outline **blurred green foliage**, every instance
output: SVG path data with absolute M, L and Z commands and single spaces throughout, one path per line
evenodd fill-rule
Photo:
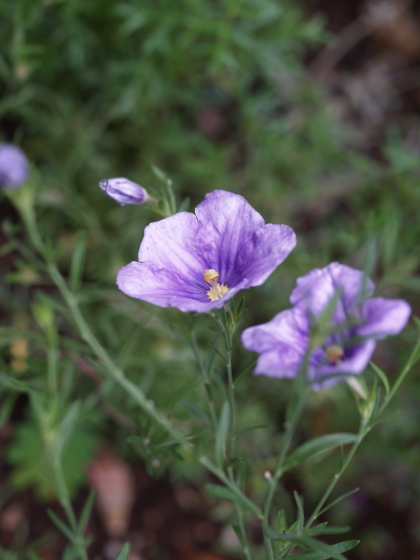
M 195 359 L 185 340 L 189 319 L 176 310 L 161 310 L 121 295 L 113 285 L 119 267 L 135 259 L 145 225 L 156 218 L 143 207 L 120 207 L 104 196 L 96 184 L 105 177 L 126 176 L 153 192 L 161 186 L 151 170 L 154 164 L 172 176 L 179 200 L 189 195 L 192 209 L 209 190 L 220 188 L 243 194 L 268 222 L 287 223 L 298 232 L 298 247 L 264 285 L 247 293 L 247 325 L 265 321 L 288 305 L 288 296 L 297 276 L 336 259 L 366 270 L 377 282 L 380 295 L 404 295 L 418 313 L 420 292 L 418 240 L 420 233 L 418 210 L 420 199 L 418 154 L 412 152 L 403 133 L 396 128 L 385 135 L 378 147 L 380 158 L 372 158 L 361 134 L 336 116 L 326 94 L 305 70 L 304 59 L 328 40 L 321 17 L 308 18 L 294 0 L 142 0 L 111 2 L 104 0 L 17 0 L 0 3 L 0 139 L 21 143 L 34 165 L 31 181 L 36 195 L 41 231 L 62 271 L 69 276 L 89 321 L 101 341 L 143 391 L 174 418 L 196 434 L 198 420 L 185 402 L 205 403 L 205 393 L 197 386 Z M 0 264 L 0 273 L 7 273 L 9 282 L 0 286 L 0 307 L 12 317 L 13 329 L 6 320 L 0 334 L 3 372 L 15 357 L 12 341 L 26 339 L 28 347 L 21 357 L 29 368 L 13 369 L 14 383 L 2 381 L 5 394 L 19 394 L 25 383 L 38 392 L 46 388 L 44 346 L 49 343 L 30 307 L 36 293 L 42 292 L 57 313 L 59 365 L 58 384 L 63 394 L 63 410 L 76 399 L 89 411 L 100 408 L 104 417 L 99 435 L 76 424 L 67 451 L 79 464 L 63 474 L 72 491 L 80 480 L 75 474 L 89 458 L 100 436 L 108 439 L 127 457 L 142 456 L 151 471 L 161 473 L 176 450 L 165 443 L 165 437 L 138 414 L 135 407 L 110 380 L 95 381 L 100 366 L 73 330 L 55 289 L 37 269 L 37 261 L 17 255 L 16 246 L 4 244 L 3 254 L 12 251 Z M 239 429 L 245 430 L 241 445 L 268 469 L 280 444 L 273 436 L 279 432 L 289 394 L 287 383 L 247 376 L 238 385 Z M 414 411 L 420 395 L 420 382 L 412 375 L 400 399 L 405 413 L 390 422 L 388 431 L 379 431 L 347 478 L 359 477 L 368 493 L 369 481 L 363 481 L 364 464 L 379 458 L 392 467 L 398 455 L 406 466 L 406 476 L 414 479 L 420 454 L 411 442 L 419 417 Z M 356 425 L 356 412 L 345 386 L 313 395 L 300 435 L 303 440 L 334 430 L 353 431 Z M 15 470 L 13 478 L 19 487 L 31 482 L 45 495 L 45 466 L 32 458 L 43 455 L 39 429 L 23 420 L 9 446 L 8 457 Z M 409 328 L 398 341 L 381 345 L 375 359 L 392 378 L 415 337 Z M 325 475 L 325 460 L 314 459 L 298 473 L 316 493 Z M 201 477 L 196 461 L 190 458 L 172 469 L 173 476 Z M 4 202 L 5 234 L 15 229 L 24 248 L 25 240 L 11 207 Z M 203 349 L 215 338 L 203 317 L 196 333 Z M 251 357 L 243 350 L 237 350 L 234 365 L 238 368 Z M 263 477 L 255 476 L 253 487 L 256 494 L 265 492 Z M 408 438 L 390 437 L 401 429 Z M 248 429 L 260 425 L 271 429 Z

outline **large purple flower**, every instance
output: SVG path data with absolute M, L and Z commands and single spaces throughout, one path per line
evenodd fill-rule
M 377 298 L 370 298 L 375 286 L 362 272 L 334 262 L 323 269 L 315 269 L 298 280 L 290 298 L 293 308 L 280 313 L 268 323 L 246 329 L 242 335 L 242 342 L 247 349 L 260 353 L 255 373 L 275 377 L 293 378 L 297 376 L 303 363 L 306 353 L 309 352 L 309 358 L 307 378 L 316 390 L 333 385 L 346 377 L 363 373 L 375 348 L 375 340 L 397 334 L 405 327 L 411 312 L 409 305 L 404 300 Z
M 273 271 L 292 251 L 296 242 L 295 235 L 292 229 L 284 225 L 265 224 L 263 219 L 247 202 L 242 196 L 219 190 L 207 194 L 205 200 L 197 206 L 195 213 L 181 212 L 146 227 L 138 257 L 140 262 L 132 262 L 120 270 L 117 279 L 118 287 L 128 295 L 164 307 L 176 307 L 183 311 L 206 312 L 214 308 L 220 308 L 240 290 L 262 284 Z

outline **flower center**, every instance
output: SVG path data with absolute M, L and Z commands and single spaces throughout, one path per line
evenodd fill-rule
M 226 285 L 218 283 L 219 273 L 212 269 L 207 269 L 204 273 L 204 278 L 205 282 L 211 285 L 211 287 L 206 293 L 211 301 L 215 301 L 223 297 L 229 289 Z
M 329 363 L 336 364 L 334 365 L 338 365 L 342 362 L 342 358 L 344 355 L 344 349 L 337 345 L 332 345 L 327 347 L 326 348 L 326 352 Z

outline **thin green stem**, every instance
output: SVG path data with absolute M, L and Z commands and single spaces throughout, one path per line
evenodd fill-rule
M 190 342 L 192 349 L 197 361 L 203 380 L 204 385 L 208 399 L 209 407 L 213 429 L 216 430 L 217 428 L 217 417 L 214 404 L 213 395 L 211 390 L 209 378 L 207 369 L 203 361 L 199 348 L 196 337 L 194 332 L 191 332 Z
M 68 287 L 63 277 L 55 265 L 51 263 L 48 266 L 48 270 L 54 282 L 57 286 L 71 313 L 81 336 L 92 349 L 101 362 L 106 368 L 112 379 L 132 397 L 144 412 L 165 429 L 178 442 L 188 448 L 191 448 L 191 444 L 169 421 L 168 419 L 155 408 L 153 401 L 148 400 L 143 392 L 138 387 L 125 377 L 124 373 L 113 361 L 107 352 L 94 335 L 81 312 L 77 301 L 75 297 Z
M 242 538 L 243 542 L 243 551 L 246 557 L 246 560 L 252 560 L 252 557 L 246 530 L 243 512 L 240 506 L 236 504 L 236 511 L 238 522 L 238 524 Z
M 57 391 L 57 348 L 55 342 L 56 341 L 48 340 L 47 347 L 47 369 L 48 387 L 51 394 L 55 395 Z
M 232 356 L 233 336 L 236 328 L 233 321 L 230 323 L 225 309 L 217 310 L 216 319 L 221 329 L 222 333 L 225 350 L 225 362 L 227 374 L 227 393 L 230 409 L 230 435 L 229 458 L 232 458 L 234 454 L 236 430 L 236 415 L 235 386 L 233 377 L 232 360 Z
M 337 483 L 348 466 L 353 458 L 358 448 L 365 437 L 370 430 L 371 429 L 362 422 L 360 430 L 358 439 L 354 442 L 351 448 L 341 466 L 334 476 L 326 490 L 320 500 L 311 516 L 306 524 L 305 528 L 308 529 L 317 518 L 321 511 L 325 503 L 334 489 Z
M 354 442 L 343 463 L 324 493 L 305 527 L 309 528 L 319 515 L 325 503 L 334 489 L 337 483 L 353 458 L 358 448 L 363 440 L 372 428 L 391 401 L 395 395 L 398 389 L 416 361 L 420 350 L 420 338 L 416 344 L 402 371 L 377 412 L 372 417 L 365 421 L 362 421 L 358 439 Z
M 75 537 L 74 544 L 78 554 L 79 554 L 81 560 L 89 560 L 86 549 L 84 537 L 80 532 L 75 513 L 72 506 L 64 476 L 62 471 L 61 458 L 54 454 L 51 458 L 50 456 L 58 492 L 61 504 L 64 510 L 71 529 Z
M 403 382 L 405 378 L 417 360 L 420 350 L 420 337 L 415 346 L 408 359 L 406 364 L 386 397 L 380 408 L 377 416 L 383 412 L 388 405 Z
M 48 273 L 59 290 L 71 313 L 76 326 L 81 336 L 84 340 L 91 348 L 99 360 L 105 367 L 112 378 L 123 390 L 127 392 L 146 414 L 154 420 L 160 425 L 179 443 L 187 448 L 191 449 L 191 443 L 171 424 L 167 418 L 156 409 L 153 402 L 147 399 L 144 393 L 138 387 L 125 377 L 124 373 L 113 361 L 105 349 L 96 338 L 81 312 L 77 299 L 69 288 L 64 278 L 54 263 L 49 260 L 46 249 L 38 230 L 33 209 L 31 211 L 22 215 L 30 237 L 32 242 L 37 250 L 44 258 L 47 264 L 46 266 Z
M 231 430 L 230 451 L 231 457 L 233 457 L 235 448 L 236 426 L 236 405 L 234 389 L 235 389 L 234 384 L 232 366 L 232 353 L 233 337 L 231 333 L 227 331 L 225 338 L 226 363 L 228 382 L 228 393 L 231 410 Z
M 286 431 L 284 435 L 284 441 L 274 473 L 269 476 L 267 480 L 268 484 L 268 489 L 263 509 L 264 515 L 263 523 L 264 539 L 265 545 L 269 560 L 274 560 L 272 545 L 271 540 L 268 536 L 267 531 L 270 521 L 270 512 L 274 496 L 280 479 L 283 473 L 283 469 L 285 460 L 293 439 L 296 428 L 299 421 L 307 398 L 308 392 L 306 388 L 300 392 L 291 417 L 287 424 Z M 300 383 L 297 383 L 294 389 L 298 389 Z

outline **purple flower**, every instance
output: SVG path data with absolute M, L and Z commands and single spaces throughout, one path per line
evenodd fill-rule
M 293 308 L 279 313 L 268 323 L 246 329 L 242 335 L 242 341 L 246 349 L 260 353 L 255 373 L 275 377 L 293 378 L 297 376 L 305 356 L 309 352 L 307 378 L 316 390 L 336 384 L 347 376 L 357 375 L 364 371 L 373 353 L 376 340 L 399 333 L 405 326 L 411 313 L 410 307 L 405 301 L 396 299 L 370 298 L 375 286 L 362 272 L 338 263 L 333 263 L 322 269 L 315 269 L 298 280 L 290 298 Z
M 0 188 L 6 188 L 13 189 L 18 187 L 26 181 L 28 173 L 28 161 L 23 151 L 19 147 L 9 144 L 2 144 L 0 147 Z
M 102 180 L 99 183 L 100 188 L 110 197 L 123 206 L 127 204 L 141 204 L 146 200 L 148 195 L 146 190 L 144 188 L 128 179 L 124 178 L 114 178 Z
M 296 243 L 294 231 L 286 225 L 265 224 L 263 219 L 247 202 L 242 196 L 220 190 L 216 190 L 206 195 L 205 199 L 196 209 L 196 213 L 181 212 L 148 226 L 139 250 L 139 262 L 132 262 L 120 270 L 117 279 L 117 286 L 128 295 L 164 307 L 176 307 L 182 311 L 206 312 L 214 308 L 220 308 L 240 290 L 262 284 L 273 271 L 291 252 Z

